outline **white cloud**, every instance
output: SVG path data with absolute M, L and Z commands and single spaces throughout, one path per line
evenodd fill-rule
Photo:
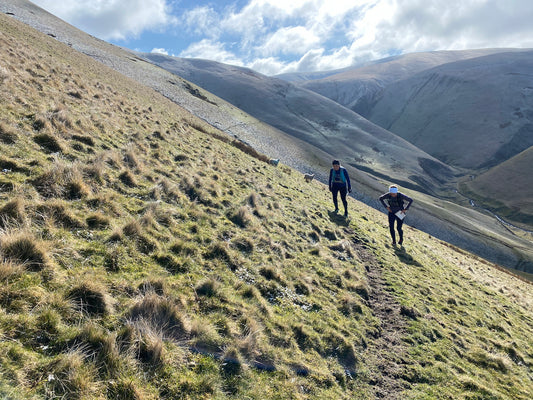
M 216 38 L 222 33 L 219 21 L 219 15 L 212 8 L 205 6 L 198 7 L 186 11 L 179 19 L 179 24 L 183 27 L 190 33 L 203 36 L 210 38 Z
M 61 0 L 33 0 L 38 4 L 78 27 L 96 36 L 109 40 L 130 40 L 147 30 L 164 30 L 171 25 L 177 26 L 173 41 L 145 44 L 143 48 L 153 48 L 182 46 L 173 51 L 184 57 L 206 58 L 249 67 L 268 74 L 297 71 L 307 71 L 342 68 L 356 63 L 408 52 L 493 47 L 533 47 L 533 1 L 528 0 L 249 0 L 243 7 L 237 8 L 236 2 L 210 2 L 205 5 L 186 7 L 195 2 L 187 0 Z M 175 11 L 180 11 L 181 15 L 171 15 Z
M 169 54 L 168 51 L 163 48 L 153 48 L 150 53 L 153 53 L 167 55 Z
M 313 32 L 301 26 L 296 27 L 283 27 L 275 32 L 266 39 L 265 43 L 260 46 L 258 46 L 257 51 L 264 55 L 270 56 L 278 54 L 303 54 L 307 51 L 320 43 L 320 38 L 316 36 Z
M 69 0 L 58 1 L 54 0 L 34 0 L 33 2 L 75 26 L 93 35 L 106 40 L 125 40 L 131 37 L 138 37 L 144 30 L 157 29 L 172 23 L 174 19 L 171 14 L 171 10 L 166 0 L 95 0 L 91 1 Z
M 179 57 L 190 58 L 202 58 L 243 67 L 243 62 L 234 54 L 224 49 L 223 44 L 206 39 L 193 44 L 179 54 Z

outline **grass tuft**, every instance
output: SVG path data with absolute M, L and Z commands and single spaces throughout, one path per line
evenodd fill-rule
M 35 237 L 32 233 L 25 231 L 18 231 L 20 232 L 8 233 L 3 233 L 0 237 L 0 254 L 9 261 L 19 263 L 23 265 L 30 271 L 41 271 L 51 264 L 44 242 L 35 238 Z
M 6 203 L 3 207 L 0 208 L 0 227 L 6 227 L 10 222 L 21 223 L 26 219 L 25 207 L 24 202 L 21 198 L 16 198 Z
M 45 150 L 50 153 L 56 153 L 60 152 L 60 153 L 64 152 L 63 147 L 56 136 L 52 134 L 46 133 L 41 133 L 34 136 L 33 140 Z
M 238 226 L 242 228 L 245 228 L 251 224 L 253 219 L 248 207 L 243 206 L 235 210 L 231 211 L 228 216 L 229 219 Z
M 182 338 L 188 335 L 189 331 L 184 318 L 177 304 L 166 297 L 152 293 L 148 293 L 141 297 L 137 303 L 133 306 L 129 312 L 129 318 L 134 321 L 143 320 L 147 322 L 153 329 L 160 329 L 168 335 L 177 339 Z
M 213 279 L 208 279 L 201 282 L 196 286 L 195 290 L 197 294 L 201 296 L 212 297 L 216 295 L 220 287 L 220 283 Z
M 0 142 L 10 145 L 16 143 L 18 137 L 15 131 L 8 126 L 8 125 L 3 122 L 0 121 Z
M 90 315 L 106 315 L 112 312 L 112 306 L 110 297 L 104 286 L 94 281 L 87 281 L 73 287 L 67 294 L 67 298 L 72 301 L 77 309 Z

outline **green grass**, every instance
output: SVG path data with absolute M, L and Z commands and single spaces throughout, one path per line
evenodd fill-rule
M 531 285 L 490 264 L 408 227 L 405 249 L 390 248 L 385 216 L 351 199 L 349 220 L 330 214 L 330 194 L 320 182 L 305 183 L 301 174 L 285 166 L 274 167 L 265 162 L 268 158 L 235 143 L 163 97 L 90 60 L 45 35 L 41 35 L 1 15 L 0 54 L 3 60 L 0 137 L 2 164 L 13 167 L 0 178 L 0 398 L 131 399 L 241 399 L 261 397 L 267 399 L 372 399 L 378 396 L 407 399 L 452 398 L 528 399 L 533 389 L 530 372 L 533 362 Z M 61 151 L 51 153 L 50 141 L 35 140 L 35 135 L 56 139 Z

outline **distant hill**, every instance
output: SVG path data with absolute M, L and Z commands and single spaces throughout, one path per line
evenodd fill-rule
M 526 229 L 530 229 L 533 224 L 533 203 L 531 200 L 533 193 L 531 189 L 533 182 L 531 175 L 531 171 L 533 164 L 533 147 L 529 147 L 528 149 L 481 174 L 464 182 L 461 187 L 465 188 L 470 197 L 474 197 L 477 202 L 489 208 L 504 218 L 513 221 Z
M 331 99 L 360 114 L 366 118 L 368 117 L 369 107 L 381 98 L 384 87 L 394 82 L 409 78 L 422 71 L 448 63 L 495 53 L 502 51 L 497 49 L 481 49 L 479 50 L 455 51 L 440 51 L 416 53 L 411 53 L 382 59 L 367 63 L 362 66 L 355 66 L 338 72 L 334 70 L 325 77 L 319 75 L 297 74 L 292 78 L 299 86 L 313 91 Z M 279 78 L 286 78 L 282 74 Z
M 447 64 L 419 73 L 410 78 L 390 84 L 385 88 L 381 97 L 371 108 L 368 118 L 403 137 L 448 164 L 473 169 L 495 166 L 533 145 L 533 81 L 529 72 L 533 69 L 533 51 L 522 51 L 496 54 Z
M 62 42 L 17 20 L 11 0 L 9 14 L 0 14 L 0 394 L 1 399 L 159 400 L 196 399 L 332 400 L 419 399 L 425 398 L 529 400 L 533 391 L 532 293 L 527 274 L 517 275 L 412 227 L 407 227 L 404 247 L 392 247 L 384 214 L 349 197 L 350 218 L 332 214 L 330 194 L 321 181 L 304 182 L 302 174 L 282 163 L 273 167 L 265 155 L 197 117 L 162 94 Z M 490 237 L 483 216 L 470 209 L 477 230 Z M 143 65 L 136 72 L 159 70 L 137 58 L 131 65 Z M 214 102 L 221 100 L 190 85 L 191 91 Z M 119 62 L 125 53 L 118 51 L 107 59 Z M 171 86 L 186 87 L 184 82 L 174 75 Z M 447 205 L 435 202 L 432 212 Z
M 346 164 L 350 164 L 380 175 L 389 176 L 393 170 L 396 179 L 411 182 L 419 191 L 430 191 L 454 174 L 453 170 L 403 140 L 334 102 L 316 94 L 275 78 L 271 78 L 245 68 L 237 67 L 207 60 L 178 58 L 156 54 L 143 54 L 143 57 L 159 66 L 200 86 L 250 114 L 256 118 L 278 129 L 340 158 Z

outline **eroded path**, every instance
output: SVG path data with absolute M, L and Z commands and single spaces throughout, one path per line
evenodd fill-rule
M 369 248 L 358 240 L 356 236 L 352 240 L 353 246 L 366 268 L 369 293 L 367 303 L 373 314 L 379 322 L 379 326 L 372 339 L 368 341 L 368 347 L 363 355 L 367 365 L 370 369 L 370 378 L 369 383 L 373 386 L 375 399 L 400 400 L 402 392 L 408 383 L 401 379 L 402 366 L 406 363 L 407 346 L 402 342 L 402 338 L 406 333 L 406 318 L 400 313 L 401 309 L 400 304 L 395 300 L 390 286 L 382 276 L 383 267 Z

